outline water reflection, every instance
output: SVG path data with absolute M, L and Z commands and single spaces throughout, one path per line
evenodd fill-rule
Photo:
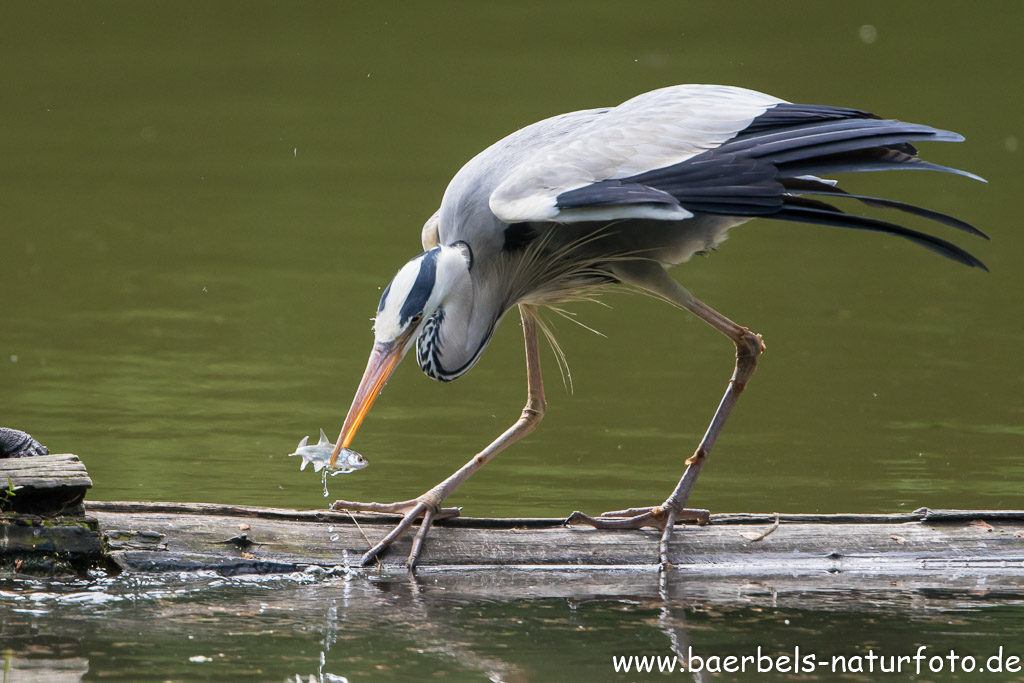
M 760 645 L 766 653 L 813 652 L 822 656 L 862 654 L 870 647 L 889 654 L 912 654 L 920 643 L 934 652 L 950 649 L 987 657 L 1001 644 L 1011 650 L 1024 641 L 1024 591 L 1019 583 L 971 577 L 927 580 L 927 585 L 890 577 L 701 577 L 643 571 L 583 572 L 559 571 L 421 572 L 418 577 L 312 571 L 283 577 L 235 577 L 187 574 L 164 577 L 138 575 L 65 582 L 32 583 L 7 579 L 0 584 L 0 636 L 14 680 L 79 680 L 85 675 L 106 680 L 242 680 L 360 681 L 375 680 L 420 681 L 437 677 L 459 681 L 637 680 L 637 675 L 615 674 L 612 656 L 718 657 L 750 655 Z M 693 673 L 692 680 L 707 680 L 707 673 Z
M 88 660 L 82 657 L 58 658 L 46 658 L 35 656 L 14 656 L 6 652 L 3 662 L 3 683 L 76 683 L 82 680 L 85 675 L 89 671 Z

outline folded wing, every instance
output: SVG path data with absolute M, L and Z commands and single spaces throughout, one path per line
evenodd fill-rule
M 630 219 L 682 220 L 698 214 L 761 217 L 895 234 L 966 265 L 985 268 L 974 256 L 947 241 L 887 221 L 845 213 L 836 206 L 808 195 L 838 199 L 854 199 L 870 206 L 903 211 L 984 237 L 976 228 L 954 217 L 894 200 L 848 194 L 818 174 L 906 169 L 948 172 L 980 180 L 977 175 L 919 160 L 913 141 L 959 142 L 962 136 L 928 126 L 883 119 L 861 110 L 789 103 L 746 90 L 716 86 L 678 86 L 638 96 L 542 148 L 516 166 L 490 196 L 491 210 L 505 222 L 542 221 L 567 222 Z

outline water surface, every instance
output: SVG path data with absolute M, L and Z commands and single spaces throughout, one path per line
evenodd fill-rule
M 979 668 L 1003 646 L 1003 658 L 1024 655 L 1021 593 L 985 589 L 983 580 L 972 590 L 930 591 L 907 590 L 900 595 L 868 588 L 829 593 L 819 580 L 813 590 L 801 591 L 783 577 L 681 579 L 661 588 L 655 571 L 609 573 L 596 581 L 585 572 L 551 573 L 531 579 L 495 573 L 424 572 L 417 578 L 354 575 L 319 578 L 301 573 L 272 579 L 186 575 L 153 578 L 142 575 L 77 583 L 0 585 L 0 636 L 13 654 L 7 665 L 18 674 L 32 664 L 52 676 L 121 681 L 252 680 L 318 682 L 451 680 L 455 681 L 684 680 L 786 680 L 787 676 L 748 669 L 743 673 L 707 675 L 616 672 L 613 657 L 648 656 L 744 657 L 760 653 L 775 658 L 799 652 L 829 664 L 800 679 L 829 681 L 898 680 L 1019 680 L 1019 676 L 957 671 L 917 672 L 904 663 L 904 676 L 885 676 L 878 661 L 872 676 L 856 656 L 910 656 L 923 644 L 925 657 L 973 656 Z M 832 666 L 836 656 L 846 658 L 848 670 Z

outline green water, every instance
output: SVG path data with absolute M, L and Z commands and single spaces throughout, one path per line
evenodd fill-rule
M 587 576 L 578 577 L 571 597 L 551 597 L 540 578 L 521 583 L 515 592 L 488 584 L 489 578 L 424 573 L 418 580 L 362 578 L 321 582 L 294 578 L 265 581 L 211 577 L 134 577 L 84 584 L 38 585 L 30 597 L 1 595 L 11 607 L 0 626 L 5 645 L 13 649 L 12 670 L 46 657 L 50 671 L 75 672 L 89 680 L 136 681 L 295 681 L 399 681 L 452 680 L 456 681 L 695 680 L 681 672 L 643 675 L 615 672 L 612 656 L 671 656 L 677 651 L 702 657 L 749 656 L 760 648 L 774 657 L 793 653 L 795 646 L 830 664 L 801 680 L 873 681 L 878 680 L 1020 680 L 1020 676 L 984 673 L 933 674 L 926 665 L 920 677 L 905 663 L 902 676 L 880 674 L 881 663 L 875 663 L 875 675 L 861 674 L 831 670 L 832 658 L 869 654 L 914 655 L 923 644 L 926 658 L 950 653 L 974 657 L 980 667 L 1003 646 L 1004 657 L 1024 654 L 1023 609 L 1000 606 L 977 591 L 974 596 L 951 601 L 939 593 L 896 599 L 869 591 L 854 591 L 815 601 L 795 590 L 778 596 L 756 580 L 738 583 L 733 597 L 706 597 L 715 591 L 703 582 L 680 583 L 665 601 L 658 594 L 657 573 L 624 573 L 614 577 L 637 592 L 633 597 L 602 599 L 587 594 Z M 749 671 L 743 674 L 716 676 L 716 680 L 787 680 L 784 674 Z
M 601 1 L 554 3 L 35 3 L 0 7 L 0 425 L 28 430 L 54 452 L 77 452 L 96 481 L 91 499 L 215 501 L 305 508 L 324 505 L 318 478 L 285 457 L 303 435 L 338 431 L 371 346 L 370 321 L 383 285 L 419 247 L 419 232 L 455 170 L 478 150 L 520 126 L 562 111 L 614 104 L 647 89 L 684 82 L 728 83 L 762 90 L 790 100 L 850 106 L 959 131 L 967 143 L 924 146 L 926 158 L 981 174 L 990 184 L 925 173 L 857 176 L 845 183 L 850 191 L 899 198 L 964 218 L 993 236 L 991 243 L 910 220 L 971 250 L 992 269 L 988 274 L 956 265 L 903 241 L 870 234 L 761 221 L 738 228 L 718 252 L 677 269 L 676 276 L 708 304 L 764 335 L 768 349 L 691 501 L 722 511 L 860 512 L 949 507 L 1022 508 L 1024 421 L 1021 300 L 1024 236 L 1018 226 L 1022 128 L 1020 5 L 874 2 L 801 5 L 660 2 L 637 5 Z M 544 354 L 550 412 L 537 432 L 490 464 L 450 499 L 473 515 L 553 516 L 659 502 L 667 494 L 715 408 L 733 364 L 730 344 L 697 321 L 654 301 L 612 292 L 604 303 L 572 309 L 607 339 L 559 321 L 576 389 L 564 391 L 550 352 Z M 410 362 L 395 375 L 353 444 L 370 459 L 370 468 L 330 482 L 333 496 L 379 501 L 413 497 L 448 474 L 517 418 L 525 393 L 520 331 L 507 321 L 477 367 L 458 383 L 434 384 Z M 606 628 L 630 628 L 642 644 L 660 639 L 641 611 L 601 603 L 594 612 Z M 403 660 L 407 644 L 362 639 L 363 621 L 347 647 L 364 679 L 375 678 L 367 650 Z M 66 646 L 92 661 L 90 677 L 106 676 L 120 667 L 111 644 L 92 647 L 93 634 Z M 495 620 L 541 620 L 544 604 L 501 602 L 485 606 Z M 261 659 L 272 636 L 255 629 L 232 640 L 247 661 Z M 46 628 L 74 631 L 79 617 L 60 602 L 44 602 Z M 314 612 L 307 633 L 299 620 L 282 626 L 310 654 L 322 637 Z M 741 610 L 727 612 L 718 639 L 748 627 Z M 156 633 L 158 645 L 186 663 L 191 649 Z M 256 662 L 274 680 L 311 669 Z M 540 664 L 516 680 L 556 680 L 551 668 Z M 485 638 L 488 620 L 450 623 Z M 233 597 L 212 592 L 200 601 L 228 610 Z M 871 614 L 837 619 L 855 631 Z M 160 679 L 201 678 L 189 668 Z M 903 618 L 888 615 L 880 628 L 898 628 Z M 140 626 L 156 615 L 142 600 Z M 539 631 L 557 642 L 563 630 Z

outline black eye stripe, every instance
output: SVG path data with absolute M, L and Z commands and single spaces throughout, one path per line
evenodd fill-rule
M 382 294 L 377 311 L 378 314 L 382 311 L 384 307 L 389 293 L 391 288 L 391 283 L 389 283 Z
M 405 326 L 416 314 L 421 314 L 434 287 L 436 279 L 437 259 L 440 252 L 439 247 L 426 252 L 421 258 L 420 269 L 411 289 L 402 306 L 399 316 L 399 324 Z

